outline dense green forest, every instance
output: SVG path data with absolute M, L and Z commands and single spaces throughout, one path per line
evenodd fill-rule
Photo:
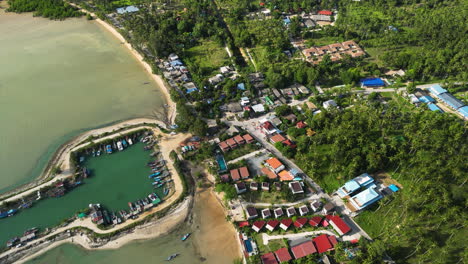
M 15 12 L 19 13 L 26 12 L 33 12 L 34 16 L 40 16 L 48 18 L 53 19 L 61 20 L 70 17 L 78 17 L 84 14 L 75 8 L 66 3 L 62 0 L 9 0 L 8 2 L 9 6 L 7 10 L 9 12 Z
M 354 263 L 382 263 L 382 257 L 387 254 L 399 263 L 456 263 L 466 256 L 467 228 L 466 230 L 467 176 L 468 139 L 465 123 L 454 116 L 411 108 L 396 100 L 390 100 L 387 105 L 365 99 L 353 98 L 354 106 L 341 111 L 326 111 L 317 115 L 307 112 L 303 115 L 297 113 L 300 118 L 306 121 L 316 134 L 310 137 L 306 135 L 305 130 L 295 128 L 288 130 L 288 134 L 294 136 L 298 146 L 295 153 L 282 148 L 286 155 L 293 157 L 296 163 L 323 188 L 330 193 L 334 191 L 348 180 L 364 172 L 374 173 L 385 172 L 404 187 L 401 191 L 383 199 L 379 204 L 358 216 L 356 220 L 370 235 L 376 242 L 367 245 L 373 254 L 364 254 Z

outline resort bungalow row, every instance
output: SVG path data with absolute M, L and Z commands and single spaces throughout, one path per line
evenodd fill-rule
M 219 148 L 224 152 L 226 152 L 239 146 L 247 143 L 248 144 L 252 143 L 255 141 L 253 137 L 249 134 L 246 134 L 242 136 L 240 135 L 238 135 L 232 138 L 230 138 L 226 140 L 219 143 L 218 144 Z

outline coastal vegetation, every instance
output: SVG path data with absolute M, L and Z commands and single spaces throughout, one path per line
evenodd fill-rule
M 8 0 L 9 7 L 7 9 L 8 12 L 14 12 L 18 13 L 29 12 L 33 12 L 33 16 L 39 16 L 56 20 L 62 20 L 66 18 L 73 17 L 79 17 L 83 15 L 77 8 L 73 7 L 67 3 L 62 0 L 36 0 L 32 1 L 28 0 Z

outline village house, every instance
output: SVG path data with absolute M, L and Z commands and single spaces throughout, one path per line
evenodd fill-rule
M 284 230 L 285 231 L 287 230 L 292 223 L 292 220 L 290 219 L 284 219 L 282 220 L 281 221 L 280 228 Z
M 234 139 L 232 138 L 230 138 L 226 140 L 226 142 L 229 146 L 231 149 L 236 148 L 238 145 Z
M 244 167 L 239 168 L 239 171 L 241 179 L 248 179 L 250 175 L 247 167 L 244 166 Z
M 321 223 L 323 218 L 320 216 L 316 216 L 312 217 L 310 220 L 309 218 L 309 223 L 312 227 L 316 227 L 320 225 Z
M 311 202 L 310 206 L 313 212 L 315 212 L 319 211 L 322 205 L 320 201 L 316 200 L 312 202 Z
M 258 189 L 258 183 L 256 182 L 251 182 L 250 185 L 250 190 L 257 191 Z
M 258 214 L 257 209 L 256 209 L 253 207 L 247 207 L 246 210 L 246 215 L 248 220 L 250 220 L 258 217 Z
M 241 97 L 240 105 L 241 104 L 243 106 L 249 105 L 250 103 L 250 99 L 247 97 Z
M 242 136 L 238 135 L 234 137 L 234 139 L 238 145 L 242 145 L 245 144 L 245 140 Z
M 244 182 L 238 182 L 240 183 L 235 183 L 234 186 L 236 190 L 237 194 L 241 194 L 246 192 L 247 190 L 247 188 Z
M 334 249 L 333 245 L 331 244 L 327 235 L 325 234 L 323 234 L 319 236 L 314 238 L 313 241 L 317 248 L 317 252 L 320 254 L 330 251 Z
M 309 210 L 307 206 L 305 205 L 303 205 L 299 207 L 299 213 L 302 217 L 303 216 L 309 213 Z
M 230 148 L 228 144 L 224 141 L 223 141 L 218 144 L 218 145 L 223 152 L 226 152 L 230 150 Z
M 331 203 L 327 203 L 323 208 L 322 213 L 325 214 L 329 214 L 333 212 L 334 210 L 335 212 L 335 206 Z
M 278 263 L 276 259 L 274 254 L 271 252 L 265 254 L 260 257 L 262 262 L 262 264 L 276 264 Z
M 327 100 L 329 101 L 325 101 L 323 104 L 323 107 L 328 110 L 333 108 L 337 108 L 337 105 L 335 101 L 333 100 Z
M 353 196 L 349 199 L 350 204 L 354 207 L 355 211 L 357 211 L 362 210 L 383 198 L 383 196 L 376 190 L 376 186 L 375 185 L 371 185 L 365 190 Z
M 343 235 L 351 231 L 351 229 L 344 221 L 340 216 L 336 215 L 327 215 L 326 218 L 329 224 L 333 225 L 332 226 L 338 234 Z
M 283 170 L 279 172 L 278 175 L 280 179 L 280 181 L 290 181 L 294 179 L 293 175 L 289 172 L 285 170 Z
M 229 182 L 230 179 L 228 174 L 224 174 L 220 176 L 221 181 L 225 183 Z
M 299 259 L 310 255 L 316 253 L 317 251 L 314 245 L 311 240 L 308 241 L 293 247 L 291 247 L 291 250 L 293 254 L 295 259 Z
M 274 210 L 274 214 L 275 218 L 278 218 L 283 216 L 284 214 L 283 209 L 281 208 L 277 208 L 275 209 Z
M 263 133 L 267 135 L 269 135 L 273 134 L 277 132 L 277 130 L 270 121 L 267 121 L 265 122 L 261 125 Z
M 254 142 L 255 141 L 253 137 L 249 134 L 246 134 L 242 136 L 245 141 L 245 142 L 249 144 Z
M 252 228 L 254 231 L 258 233 L 264 226 L 265 225 L 265 221 L 257 221 L 253 223 Z
M 290 189 L 293 194 L 299 194 L 304 193 L 303 187 L 302 186 L 300 182 L 294 181 L 295 182 L 291 182 L 288 184 Z
M 261 214 L 263 219 L 265 219 L 271 217 L 271 213 L 270 209 L 266 208 L 262 210 L 261 209 Z
M 240 179 L 240 175 L 238 169 L 232 169 L 231 171 L 230 169 L 230 174 L 232 181 L 239 181 Z
M 267 167 L 263 167 L 261 170 L 261 172 L 262 174 L 267 176 L 270 179 L 275 180 L 278 176 L 268 168 Z
M 272 157 L 274 158 L 267 159 L 265 165 L 271 170 L 276 173 L 277 173 L 285 169 L 285 167 L 276 157 Z
M 275 227 L 279 225 L 279 221 L 277 220 L 271 220 L 267 222 L 266 228 L 270 231 L 274 231 L 274 229 L 277 228 Z
M 289 252 L 288 248 L 281 248 L 276 251 L 275 250 L 275 254 L 277 258 L 280 263 L 289 263 L 290 260 L 292 260 L 292 258 Z
M 293 223 L 296 228 L 301 228 L 305 226 L 303 225 L 306 225 L 308 221 L 308 219 L 306 218 L 299 218 Z
M 287 208 L 286 211 L 287 217 L 290 217 L 296 215 L 296 210 L 295 208 L 291 206 L 292 207 Z
M 280 134 L 277 134 L 271 137 L 270 138 L 271 143 L 274 144 L 280 142 L 282 142 L 286 140 L 286 138 Z

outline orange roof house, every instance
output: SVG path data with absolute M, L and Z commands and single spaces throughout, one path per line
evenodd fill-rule
M 288 171 L 284 170 L 282 170 L 282 171 L 278 173 L 278 175 L 280 179 L 280 181 L 290 181 L 294 179 L 294 178 Z
M 261 170 L 262 174 L 266 175 L 269 179 L 273 179 L 273 180 L 277 178 L 277 175 L 272 171 L 266 167 L 263 167 Z
M 285 166 L 275 157 L 271 158 L 266 160 L 266 164 L 270 169 L 276 173 L 278 173 L 280 171 L 285 169 Z
M 230 171 L 230 174 L 233 181 L 237 181 L 240 180 L 240 176 L 239 171 L 238 169 L 234 169 Z
M 286 140 L 286 138 L 280 134 L 277 134 L 273 136 L 270 139 L 270 140 L 273 144 L 278 142 L 282 142 Z
M 240 176 L 242 179 L 246 179 L 249 178 L 250 175 L 249 174 L 248 168 L 244 166 L 244 167 L 239 168 Z

